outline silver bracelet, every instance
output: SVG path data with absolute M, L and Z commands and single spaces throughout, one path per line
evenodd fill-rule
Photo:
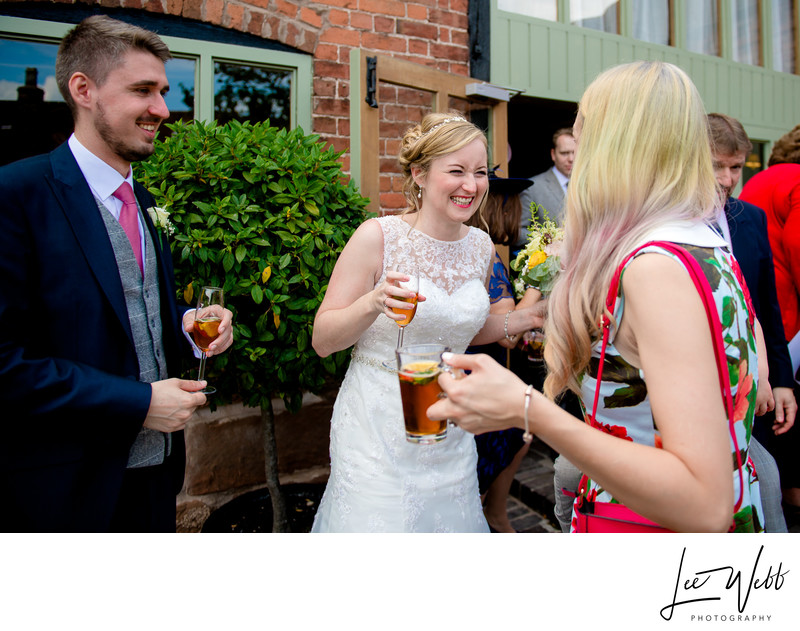
M 508 323 L 510 314 L 514 311 L 513 309 L 508 311 L 505 317 L 504 326 L 504 330 L 505 338 L 510 341 L 513 341 L 513 336 L 510 336 L 508 332 Z
M 525 393 L 524 416 L 524 425 L 525 429 L 523 435 L 523 440 L 526 444 L 530 444 L 532 442 L 533 436 L 529 430 L 529 422 L 528 415 L 530 403 L 531 398 L 533 389 L 533 385 L 528 385 Z

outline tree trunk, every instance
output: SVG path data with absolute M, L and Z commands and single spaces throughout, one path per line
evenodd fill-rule
M 262 435 L 265 458 L 265 467 L 266 485 L 270 495 L 273 512 L 273 533 L 289 532 L 289 526 L 286 511 L 285 501 L 279 484 L 277 444 L 275 434 L 274 413 L 271 401 L 265 406 L 261 405 Z

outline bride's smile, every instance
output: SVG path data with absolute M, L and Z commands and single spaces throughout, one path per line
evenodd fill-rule
M 417 170 L 414 177 L 422 191 L 422 204 L 415 228 L 443 240 L 453 240 L 463 236 L 462 223 L 466 221 L 476 212 L 486 195 L 488 188 L 488 176 L 487 155 L 485 145 L 479 140 L 474 140 L 455 152 L 433 159 L 427 174 Z

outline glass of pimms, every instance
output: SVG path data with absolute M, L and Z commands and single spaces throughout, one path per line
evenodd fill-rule
M 201 290 L 196 309 L 193 330 L 193 336 L 195 343 L 202 352 L 199 369 L 198 380 L 204 380 L 206 359 L 209 346 L 219 335 L 219 326 L 222 319 L 224 308 L 224 293 L 222 288 L 210 286 L 204 286 Z M 208 386 L 201 391 L 207 395 L 216 393 L 216 388 Z

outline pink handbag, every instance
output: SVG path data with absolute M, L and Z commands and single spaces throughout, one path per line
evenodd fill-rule
M 723 344 L 722 328 L 710 286 L 698 262 L 682 247 L 670 242 L 654 241 L 638 247 L 625 258 L 613 276 L 606 302 L 607 313 L 613 314 L 621 275 L 625 264 L 641 249 L 652 246 L 658 246 L 676 255 L 687 269 L 703 301 L 711 330 L 721 389 L 729 421 L 729 429 L 735 446 L 740 482 L 740 496 L 735 506 L 734 512 L 738 511 L 742 503 L 744 483 L 741 458 L 734 427 L 733 401 L 726 356 Z M 622 504 L 590 500 L 586 498 L 588 477 L 583 474 L 578 489 L 578 497 L 574 505 L 575 519 L 575 533 L 600 533 L 673 532 L 643 517 Z M 592 426 L 597 427 L 596 417 L 603 367 L 611 322 L 605 314 L 602 318 L 603 335 L 592 414 L 589 419 Z

